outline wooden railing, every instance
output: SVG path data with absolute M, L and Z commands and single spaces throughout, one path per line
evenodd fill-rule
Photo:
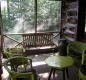
M 49 32 L 45 32 L 47 33 L 37 33 L 23 34 L 6 34 L 2 36 L 6 38 L 7 38 L 12 41 L 18 43 L 14 46 L 17 47 L 20 45 L 25 49 L 26 47 L 30 48 L 31 47 L 36 47 L 49 46 L 55 46 L 57 45 L 53 43 L 53 39 L 55 39 L 59 34 L 59 32 L 55 33 L 57 32 L 51 32 L 53 33 Z M 22 39 L 20 40 L 22 41 L 18 41 L 13 38 L 12 38 L 7 35 L 20 35 Z M 56 33 L 55 34 L 55 35 L 52 34 Z M 9 45 L 10 45 L 10 44 L 9 43 Z
M 36 47 L 40 46 L 38 47 L 45 46 L 50 46 L 55 45 L 52 40 L 52 33 L 33 33 L 31 34 L 24 34 L 22 35 L 23 39 L 23 46 L 26 47 L 30 47 L 28 48 L 32 47 Z

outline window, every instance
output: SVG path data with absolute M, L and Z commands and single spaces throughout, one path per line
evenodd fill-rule
M 33 33 L 37 31 L 38 32 L 54 31 L 58 31 L 60 27 L 61 15 L 61 1 L 57 1 L 41 0 L 1 0 L 1 8 L 3 23 L 3 32 L 6 33 L 29 33 L 33 32 Z
M 61 16 L 61 1 L 57 1 L 43 0 L 1 0 L 1 11 L 2 15 L 3 27 L 3 33 L 5 34 L 4 39 L 4 47 L 8 47 L 15 46 L 22 42 L 22 35 L 20 34 L 27 33 L 43 32 L 53 32 L 57 31 L 56 32 L 60 30 Z

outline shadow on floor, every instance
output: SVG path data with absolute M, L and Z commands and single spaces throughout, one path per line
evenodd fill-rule
M 51 68 L 45 64 L 46 65 L 42 65 L 34 67 L 35 71 L 36 69 L 37 74 L 39 74 L 40 78 L 40 80 L 48 80 L 49 73 Z M 69 74 L 70 79 L 69 77 L 69 79 L 66 78 L 66 80 L 78 80 L 78 68 L 76 67 L 70 67 L 72 68 L 68 68 Z M 53 75 L 51 76 L 51 80 L 58 80 L 63 80 L 63 76 L 62 71 L 57 70 L 55 76 L 55 78 L 53 79 Z
M 35 70 L 36 70 L 37 74 L 39 74 L 40 77 L 40 80 L 48 80 L 49 73 L 51 68 L 45 63 L 45 61 L 47 57 L 52 56 L 52 55 L 40 55 L 33 58 L 33 62 L 35 62 L 36 60 L 39 61 L 38 65 L 35 66 L 33 65 Z M 70 79 L 68 79 L 66 78 L 66 80 L 80 80 L 78 79 L 78 67 L 75 66 L 72 66 L 72 67 L 68 68 L 68 71 L 69 71 L 69 77 L 70 77 Z M 56 71 L 55 78 L 53 78 L 53 76 L 51 76 L 51 80 L 63 80 L 63 74 L 62 74 L 62 71 L 60 71 L 58 70 Z M 35 61 L 34 60 L 35 60 Z M 42 63 L 41 62 L 42 62 Z M 41 63 L 41 64 L 40 63 Z
M 46 58 L 50 56 L 52 56 L 52 53 L 51 55 L 47 54 L 45 54 L 41 55 L 31 56 L 33 64 L 33 67 L 36 71 L 40 78 L 40 80 L 48 80 L 49 73 L 51 68 L 45 63 Z M 69 73 L 69 75 L 70 79 L 65 78 L 67 79 L 65 80 L 78 80 L 78 67 L 74 66 L 72 67 L 71 67 L 68 69 Z M 53 75 L 51 76 L 51 80 L 63 80 L 63 76 L 62 72 L 57 70 L 54 78 L 53 79 Z M 8 76 L 7 71 L 3 68 L 3 77 L 6 77 L 5 78 L 3 78 L 3 80 L 7 80 L 7 78 L 6 78 Z M 6 75 L 7 75 L 7 76 L 6 76 Z

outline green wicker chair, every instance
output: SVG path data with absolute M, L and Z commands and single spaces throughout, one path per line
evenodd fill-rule
M 8 72 L 10 76 L 9 75 L 10 80 L 37 80 L 37 77 L 36 72 L 32 67 L 32 60 L 25 57 L 19 56 L 15 57 L 12 57 L 8 59 L 4 62 L 4 66 L 5 68 Z
M 8 58 L 18 56 L 23 56 L 23 49 L 21 48 L 8 48 L 5 50 L 5 54 L 6 58 Z
M 86 80 L 86 43 L 81 42 L 77 41 L 75 42 L 73 42 L 69 44 L 68 43 L 67 50 L 68 55 L 72 56 L 74 60 L 75 64 L 76 66 L 76 63 L 79 68 L 79 80 Z
M 86 80 L 86 50 L 84 50 L 82 54 L 82 58 L 81 65 L 79 69 L 79 80 Z
M 73 57 L 74 61 L 74 64 L 79 67 L 80 67 L 81 62 L 82 58 L 82 54 L 84 50 L 85 52 L 86 48 L 86 43 L 81 42 L 77 41 L 74 42 L 70 43 L 69 43 L 67 47 L 67 54 L 72 57 Z

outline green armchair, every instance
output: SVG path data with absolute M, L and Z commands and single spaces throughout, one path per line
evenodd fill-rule
M 19 56 L 15 57 L 12 57 L 8 59 L 4 62 L 4 66 L 5 68 L 8 72 L 10 76 L 8 77 L 12 80 L 18 80 L 20 79 L 24 80 L 22 79 L 27 80 L 37 80 L 37 77 L 36 72 L 32 67 L 32 60 L 25 57 Z
M 79 69 L 79 80 L 86 80 L 86 49 L 84 52 L 83 50 L 82 56 L 81 65 Z
M 7 48 L 4 53 L 4 54 L 6 57 L 7 58 L 18 56 L 23 56 L 23 48 Z
M 74 64 L 79 67 L 81 63 L 82 57 L 83 50 L 84 52 L 86 49 L 86 43 L 81 42 L 77 41 L 74 42 L 70 43 L 69 43 L 67 47 L 67 54 L 72 57 L 73 57 L 74 61 Z

